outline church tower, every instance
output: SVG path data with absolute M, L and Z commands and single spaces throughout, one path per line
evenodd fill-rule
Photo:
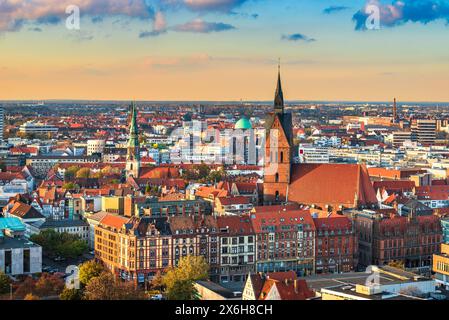
M 266 123 L 266 137 L 265 156 L 264 179 L 263 192 L 265 205 L 278 204 L 285 203 L 288 199 L 288 189 L 290 182 L 291 167 L 293 158 L 292 119 L 291 113 L 285 113 L 284 108 L 284 99 L 281 80 L 280 65 L 279 64 L 277 85 L 274 102 L 274 113 L 270 114 Z
M 131 108 L 131 117 L 129 131 L 129 139 L 127 149 L 126 174 L 127 177 L 132 176 L 136 178 L 139 176 L 140 164 L 140 152 L 138 132 L 137 121 L 137 109 L 135 104 L 133 101 Z

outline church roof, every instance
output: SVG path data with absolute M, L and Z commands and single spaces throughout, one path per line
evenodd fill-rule
M 365 165 L 351 164 L 292 164 L 291 181 L 288 194 L 288 200 L 300 203 L 311 205 L 315 204 L 322 207 L 329 205 L 337 207 L 341 205 L 347 208 L 350 208 L 377 203 L 376 194 L 372 185 Z
M 277 113 L 283 113 L 284 105 L 284 98 L 282 88 L 281 78 L 280 71 L 280 66 L 279 64 L 278 73 L 277 87 L 276 89 L 274 103 L 275 109 Z

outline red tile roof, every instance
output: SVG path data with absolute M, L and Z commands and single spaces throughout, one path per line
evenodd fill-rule
M 311 231 L 315 229 L 313 220 L 309 210 L 289 210 L 291 211 L 271 212 L 257 212 L 251 214 L 251 220 L 253 228 L 256 233 L 263 233 L 267 232 L 266 227 L 275 227 L 277 233 L 279 232 L 281 226 L 287 226 L 292 225 L 296 226 L 299 224 L 308 225 L 309 229 L 305 229 Z
M 178 178 L 180 177 L 179 170 L 176 168 L 162 167 L 142 167 L 140 171 L 139 178 L 140 179 L 150 179 L 148 178 L 155 179 L 153 178 L 159 179 Z
M 243 216 L 223 216 L 217 217 L 217 224 L 220 229 L 227 229 L 229 235 L 249 235 L 254 233 L 254 232 L 249 216 L 245 215 Z
M 406 180 L 394 180 L 392 181 L 375 181 L 373 182 L 373 186 L 376 191 L 379 189 L 383 188 L 389 193 L 393 192 L 397 192 L 412 191 L 415 186 L 415 182 L 414 181 Z
M 321 206 L 329 205 L 337 207 L 341 205 L 348 208 L 356 207 L 360 205 L 377 204 L 376 194 L 372 185 L 367 171 L 365 165 L 349 164 L 297 164 L 292 166 L 291 183 L 289 187 L 289 200 L 310 205 L 315 204 Z
M 234 205 L 244 204 L 248 204 L 250 203 L 250 199 L 248 197 L 242 196 L 236 196 L 234 197 L 219 197 L 218 200 L 223 206 Z
M 130 219 L 131 218 L 128 218 L 112 214 L 107 214 L 101 219 L 100 224 L 118 229 L 121 229 L 123 225 L 127 223 Z
M 23 219 L 30 219 L 45 218 L 42 214 L 31 206 L 27 204 L 20 202 L 16 202 L 12 208 L 11 207 L 10 214 L 19 217 Z
M 315 224 L 315 228 L 318 230 L 351 230 L 352 226 L 352 222 L 351 221 L 348 217 L 344 216 L 335 216 L 335 215 L 328 218 L 314 218 L 313 220 Z

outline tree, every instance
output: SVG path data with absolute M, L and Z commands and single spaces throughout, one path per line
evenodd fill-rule
M 45 252 L 53 255 L 60 256 L 66 258 L 76 258 L 84 253 L 88 252 L 88 245 L 86 241 L 81 239 L 79 236 L 67 233 L 59 233 L 51 229 L 47 229 L 49 230 L 44 230 L 38 234 L 30 236 L 30 240 L 42 246 Z
M 111 273 L 105 271 L 98 276 L 91 279 L 87 284 L 85 288 L 84 295 L 85 299 L 90 300 L 141 300 L 147 298 L 144 292 L 134 287 L 133 283 L 128 283 L 117 281 Z
M 92 278 L 97 277 L 103 272 L 105 271 L 103 265 L 99 263 L 94 260 L 90 260 L 82 264 L 79 269 L 79 275 L 80 283 L 85 286 Z
M 36 282 L 32 277 L 28 276 L 18 285 L 18 286 L 14 292 L 14 296 L 19 299 L 23 298 L 28 294 L 34 294 L 35 292 L 35 282 Z
M 33 292 L 38 296 L 42 297 L 60 295 L 63 290 L 65 285 L 63 280 L 59 277 L 55 275 L 51 275 L 47 273 L 43 273 L 39 279 L 35 283 Z
M 197 295 L 195 288 L 193 284 L 195 281 L 202 280 L 206 280 L 208 277 L 209 266 L 203 256 L 188 256 L 180 259 L 177 267 L 168 269 L 166 273 L 163 277 L 163 283 L 166 288 L 167 296 L 170 299 L 178 300 L 178 299 L 182 300 L 182 297 L 190 297 L 187 299 L 194 299 Z
M 81 168 L 76 174 L 76 178 L 89 178 L 90 176 L 90 169 L 88 168 Z
M 61 300 L 82 300 L 83 295 L 81 290 L 73 288 L 64 288 L 64 289 L 60 295 L 61 296 L 59 296 Z
M 24 300 L 39 300 L 41 299 L 37 296 L 31 293 L 27 294 L 24 298 Z
M 76 166 L 71 166 L 65 170 L 64 179 L 65 181 L 69 181 L 74 179 L 76 175 L 76 174 L 80 168 Z
M 78 190 L 80 188 L 79 185 L 76 184 L 72 182 L 68 182 L 70 183 L 66 183 L 63 185 L 63 189 L 68 190 Z
M 198 300 L 199 296 L 198 292 L 194 286 L 194 285 L 193 281 L 187 280 L 183 280 L 181 281 L 176 281 L 171 289 L 167 291 L 167 299 L 170 300 Z
M 90 300 L 116 300 L 115 280 L 113 275 L 107 272 L 103 272 L 98 276 L 91 279 L 87 284 L 84 291 L 84 295 L 85 299 Z
M 8 293 L 10 289 L 11 281 L 11 280 L 7 275 L 0 271 L 0 295 Z

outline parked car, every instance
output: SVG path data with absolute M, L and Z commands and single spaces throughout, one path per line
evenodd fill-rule
M 152 296 L 151 295 L 150 300 L 155 300 L 160 301 L 165 300 L 162 294 L 157 294 Z
M 61 262 L 67 260 L 65 258 L 58 256 L 53 259 L 55 262 Z

